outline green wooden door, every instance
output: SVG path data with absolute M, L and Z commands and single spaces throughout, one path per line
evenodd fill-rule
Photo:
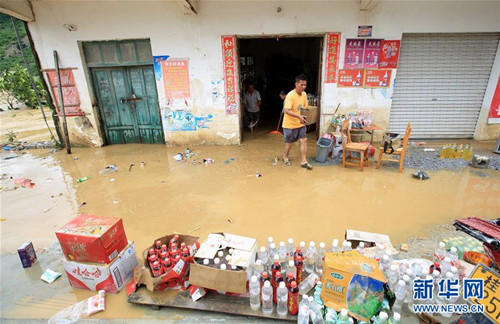
M 100 111 L 108 144 L 145 143 L 164 143 L 164 138 L 160 115 L 153 69 L 151 66 L 133 66 L 129 67 L 118 67 L 92 68 L 92 75 Z

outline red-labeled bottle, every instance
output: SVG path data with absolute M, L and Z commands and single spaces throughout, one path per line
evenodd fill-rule
M 174 263 L 177 264 L 181 259 L 182 258 L 180 254 L 176 254 L 174 259 Z
M 270 281 L 269 275 L 268 272 L 265 271 L 261 273 L 260 282 L 261 289 L 263 286 L 265 281 Z
M 191 256 L 188 249 L 186 248 L 184 248 L 181 253 L 182 261 L 183 259 L 186 264 L 188 264 L 190 262 L 191 258 Z
M 162 244 L 161 248 L 161 252 L 165 252 L 164 251 L 168 252 L 168 248 L 166 244 Z
M 171 258 L 174 259 L 175 259 L 176 256 L 180 254 L 178 250 L 176 249 L 171 249 L 169 255 L 170 253 Z
M 170 244 L 174 243 L 179 244 L 179 235 L 175 234 L 173 238 L 170 240 Z
M 169 259 L 169 255 L 167 251 L 162 251 L 160 255 L 160 260 L 162 263 L 165 259 Z
M 295 275 L 293 273 L 289 272 L 287 275 L 286 279 L 285 280 L 286 285 L 287 289 L 289 289 L 291 284 L 291 282 L 296 281 Z
M 288 310 L 289 314 L 293 315 L 297 315 L 298 313 L 298 298 L 299 290 L 297 286 L 297 282 L 293 281 L 290 286 L 289 290 L 288 291 Z
M 154 248 L 150 248 L 148 252 L 148 259 L 149 257 L 149 256 L 154 255 L 156 255 L 156 250 Z
M 294 261 L 299 255 L 302 259 L 303 258 L 303 254 L 301 248 L 299 247 L 297 247 L 295 252 L 294 253 Z
M 436 261 L 432 264 L 431 265 L 429 269 L 429 274 L 432 274 L 434 270 L 440 271 L 438 272 L 441 273 L 440 262 L 438 261 Z
M 277 271 L 273 277 L 272 283 L 273 293 L 273 301 L 276 305 L 277 303 L 277 289 L 279 286 L 280 282 L 283 282 L 284 280 L 282 277 L 282 273 L 279 271 Z
M 180 242 L 180 249 L 183 250 L 183 249 L 188 247 L 186 245 L 183 241 L 181 244 Z
M 161 250 L 162 242 L 159 240 L 158 239 L 155 243 L 155 250 L 158 256 L 160 254 Z
M 178 244 L 174 242 L 170 242 L 169 247 L 169 249 L 170 251 L 175 250 L 178 248 Z
M 271 272 L 272 278 L 274 278 L 276 273 L 276 272 L 281 271 L 281 266 L 279 260 L 277 260 L 275 259 L 271 267 Z
M 157 277 L 159 276 L 163 273 L 162 269 L 163 270 L 161 265 L 159 261 L 154 261 L 151 268 L 153 275 L 153 277 Z
M 296 274 L 296 283 L 299 284 L 302 282 L 303 278 L 303 265 L 302 257 L 298 256 L 297 256 L 295 260 Z
M 166 259 L 161 261 L 162 269 L 163 267 L 163 272 L 166 273 L 172 269 L 174 265 L 170 259 L 171 258 L 166 258 Z
M 158 257 L 155 252 L 154 254 L 150 254 L 148 257 L 148 261 L 151 269 L 152 267 L 153 269 L 153 263 L 157 261 L 158 261 Z

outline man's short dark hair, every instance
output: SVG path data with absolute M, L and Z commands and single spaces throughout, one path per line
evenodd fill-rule
M 306 75 L 302 74 L 301 74 L 297 76 L 296 75 L 295 82 L 298 83 L 301 81 L 308 81 L 308 79 Z
M 279 94 L 282 95 L 286 96 L 287 92 L 285 90 L 281 90 Z

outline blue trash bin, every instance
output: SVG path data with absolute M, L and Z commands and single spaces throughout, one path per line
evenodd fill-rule
M 320 138 L 317 142 L 317 148 L 315 161 L 322 163 L 326 162 L 331 146 L 332 147 L 333 143 L 333 139 L 325 138 Z

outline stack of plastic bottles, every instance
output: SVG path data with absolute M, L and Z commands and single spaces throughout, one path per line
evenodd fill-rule
M 473 147 L 468 145 L 463 146 L 462 144 L 458 146 L 455 144 L 451 145 L 444 145 L 440 150 L 439 156 L 441 159 L 448 158 L 459 159 L 459 158 L 463 159 L 467 161 L 470 161 L 473 154 Z
M 371 111 L 362 110 L 357 112 L 349 112 L 345 114 L 338 114 L 334 115 L 332 122 L 336 125 L 340 126 L 342 122 L 346 119 L 350 121 L 350 127 L 354 129 L 361 129 L 365 127 L 373 126 L 373 112 Z

